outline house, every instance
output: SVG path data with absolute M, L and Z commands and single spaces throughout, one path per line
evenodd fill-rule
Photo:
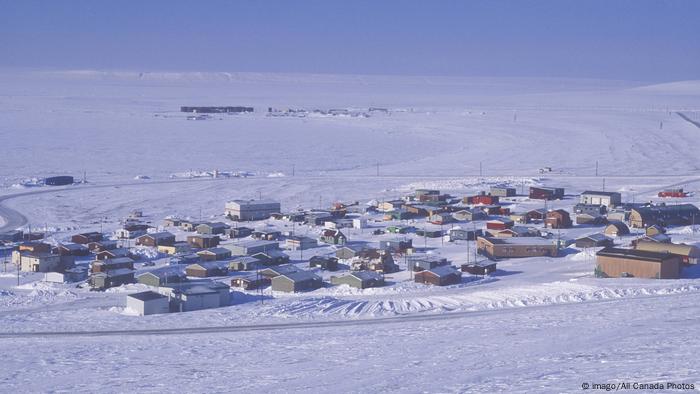
M 445 265 L 449 265 L 450 263 L 447 259 L 438 255 L 430 254 L 417 254 L 411 255 L 407 257 L 407 263 L 408 269 L 416 272 L 431 269 L 436 267 Z
M 253 229 L 248 227 L 242 226 L 237 226 L 239 227 L 234 227 L 229 229 L 227 233 L 230 238 L 243 238 L 247 237 L 251 235 L 253 231 Z
M 157 287 L 168 284 L 185 282 L 187 280 L 187 276 L 179 269 L 171 267 L 166 267 L 147 272 L 142 274 L 137 277 L 137 282 L 150 286 Z
M 663 227 L 659 225 L 651 225 L 645 229 L 645 234 L 648 236 L 654 236 L 660 234 L 665 234 L 667 230 Z
M 246 271 L 258 269 L 262 266 L 260 260 L 251 256 L 240 256 L 229 262 L 229 271 Z
M 214 247 L 216 248 L 211 248 L 200 251 L 196 253 L 200 257 L 201 261 L 219 261 L 227 259 L 231 257 L 233 253 L 229 249 L 221 247 Z
M 616 192 L 594 191 L 584 191 L 580 196 L 580 204 L 591 205 L 596 205 L 608 207 L 613 207 L 621 205 L 622 203 L 621 193 Z
M 219 261 L 209 261 L 205 262 L 202 262 L 189 265 L 185 268 L 185 272 L 187 276 L 192 277 L 197 277 L 202 278 L 218 276 L 226 276 L 228 273 L 228 263 Z
M 615 244 L 612 239 L 601 233 L 597 233 L 576 239 L 575 244 L 576 248 L 584 248 L 607 247 L 611 247 Z
M 336 250 L 336 257 L 340 260 L 348 260 L 354 258 L 358 253 L 366 248 L 364 245 L 347 245 L 347 244 L 342 247 Z
M 103 240 L 103 234 L 98 232 L 88 232 L 86 233 L 76 234 L 71 237 L 71 242 L 78 244 L 83 244 L 83 245 L 87 244 L 91 242 L 97 242 Z
M 617 221 L 628 222 L 630 217 L 631 207 L 625 207 L 621 208 L 617 208 L 608 210 L 607 216 L 607 220 L 612 221 Z
M 120 269 L 127 269 L 134 270 L 134 260 L 128 257 L 117 257 L 101 260 L 97 260 L 90 263 L 90 270 L 92 273 L 103 272 Z
M 530 222 L 530 219 L 525 212 L 521 212 L 523 213 L 512 213 L 509 215 L 509 219 L 514 221 L 515 223 L 522 224 L 526 224 Z
M 45 243 L 41 242 L 24 242 L 17 247 L 20 252 L 41 253 L 50 253 L 52 248 L 50 244 Z
M 498 219 L 493 219 L 486 222 L 486 228 L 489 230 L 502 230 L 513 227 L 514 226 L 514 222 L 510 219 L 506 218 L 496 218 Z
M 134 270 L 127 268 L 121 268 L 117 269 L 105 271 L 94 272 L 90 275 L 89 280 L 90 287 L 94 289 L 103 290 L 108 288 L 115 287 L 134 282 Z
M 529 190 L 529 199 L 552 200 L 558 200 L 564 198 L 564 188 L 538 187 L 531 186 Z
M 506 216 L 510 215 L 510 209 L 502 206 L 500 205 L 481 205 L 476 208 L 481 210 L 488 215 L 502 215 Z
M 439 190 L 431 189 L 416 189 L 414 193 L 414 199 L 418 201 L 424 202 L 429 201 L 440 201 L 441 197 Z
M 269 278 L 265 278 L 256 276 L 248 276 L 244 277 L 236 277 L 231 280 L 231 287 L 237 287 L 241 288 L 245 290 L 253 290 L 268 286 L 271 284 L 271 280 Z
M 285 264 L 289 262 L 290 256 L 278 249 L 273 249 L 275 250 L 270 250 L 253 254 L 252 257 L 258 260 L 261 264 L 265 266 Z
M 480 209 L 472 208 L 474 209 L 470 209 L 460 210 L 452 214 L 455 219 L 459 221 L 471 221 L 486 220 L 488 217 L 487 213 Z
M 446 286 L 461 283 L 462 273 L 454 267 L 449 265 L 443 265 L 431 269 L 418 272 L 414 276 L 414 282 L 419 283 L 441 286 Z
M 418 229 L 420 230 L 416 230 L 416 235 L 421 237 L 432 238 L 438 238 L 442 237 L 444 234 L 443 230 L 437 229 L 432 230 L 430 229 Z
M 477 248 L 478 252 L 491 258 L 515 258 L 526 257 L 547 256 L 554 257 L 558 256 L 559 248 L 559 242 L 536 237 L 519 237 L 503 238 L 477 237 Z
M 493 196 L 500 197 L 511 197 L 516 196 L 516 188 L 503 186 L 492 186 L 489 193 Z
M 531 220 L 544 220 L 545 217 L 547 213 L 547 211 L 543 209 L 534 209 L 527 212 L 526 213 L 527 217 Z
M 250 240 L 245 241 L 241 241 L 237 243 L 229 243 L 219 245 L 228 249 L 232 252 L 232 256 L 239 256 L 252 255 L 256 253 L 264 252 L 272 250 L 278 250 L 280 246 L 278 242 L 274 241 Z
M 477 237 L 483 234 L 481 229 L 477 229 L 469 230 L 456 227 L 449 230 L 448 233 L 450 241 L 463 240 L 471 241 L 472 240 L 476 240 Z
M 499 197 L 491 194 L 487 194 L 483 191 L 478 194 L 474 196 L 469 196 L 463 198 L 462 202 L 466 204 L 479 205 L 497 205 L 499 202 Z
M 582 225 L 586 225 L 597 226 L 604 225 L 608 223 L 608 219 L 604 216 L 596 215 L 592 215 L 584 213 L 576 214 L 576 223 Z
M 391 253 L 404 253 L 412 249 L 413 249 L 412 239 L 408 238 L 393 238 L 395 239 L 383 240 L 379 241 L 379 249 L 387 251 Z
M 441 212 L 443 213 L 439 213 L 431 215 L 428 219 L 429 222 L 433 224 L 440 225 L 446 224 L 454 221 L 454 220 L 451 214 L 446 212 Z
M 159 245 L 156 250 L 160 253 L 168 254 L 169 255 L 186 254 L 191 252 L 191 246 L 186 242 L 176 242 L 171 245 Z
M 663 204 L 659 205 L 631 208 L 629 218 L 629 222 L 632 228 L 642 228 L 654 225 L 666 226 L 673 225 L 690 225 L 698 222 L 700 218 L 700 210 L 695 206 L 691 204 L 668 205 Z
M 570 216 L 568 212 L 562 209 L 548 211 L 545 220 L 545 226 L 549 228 L 556 229 L 569 228 L 573 226 Z
M 285 241 L 285 248 L 291 250 L 304 250 L 316 247 L 318 246 L 318 242 L 314 239 L 309 237 L 301 236 L 290 236 Z
M 94 253 L 97 253 L 102 251 L 116 249 L 118 246 L 118 242 L 115 240 L 101 240 L 103 241 L 98 241 L 87 243 L 88 250 Z
M 60 244 L 55 248 L 55 253 L 60 255 L 71 256 L 85 256 L 89 254 L 89 250 L 86 246 L 82 244 L 72 243 L 66 243 Z
M 215 247 L 219 245 L 220 239 L 218 235 L 205 234 L 203 235 L 191 235 L 187 236 L 187 243 L 191 246 L 195 248 L 206 249 Z
M 275 291 L 290 292 L 311 291 L 320 288 L 323 283 L 321 277 L 308 271 L 299 271 L 280 275 L 279 275 L 271 279 L 271 288 Z
M 141 236 L 136 239 L 136 245 L 154 247 L 161 245 L 173 245 L 175 242 L 175 235 L 171 233 L 167 232 L 159 232 L 155 233 L 146 234 Z
M 128 248 L 116 248 L 114 249 L 106 250 L 96 253 L 96 259 L 101 260 L 112 259 L 122 257 L 128 257 L 133 259 L 135 257 Z
M 87 279 L 88 268 L 84 266 L 78 266 L 71 268 L 67 269 L 62 272 L 47 272 L 44 277 L 44 282 L 61 283 L 68 283 L 79 282 Z
M 36 252 L 20 250 L 16 250 L 12 252 L 11 260 L 21 271 L 28 272 L 49 272 L 54 271 L 61 272 L 64 268 L 61 259 L 61 255 L 44 252 Z
M 262 277 L 270 279 L 280 275 L 298 272 L 299 270 L 298 268 L 292 265 L 280 265 L 278 266 L 271 267 L 261 270 L 259 273 Z
M 512 228 L 508 228 L 501 230 L 486 230 L 488 236 L 497 238 L 518 237 L 535 237 L 540 235 L 539 230 L 533 227 L 521 226 L 513 226 Z
M 596 256 L 596 266 L 595 273 L 597 277 L 632 277 L 656 279 L 676 279 L 680 278 L 681 268 L 681 257 L 667 252 L 660 252 L 641 250 L 607 247 L 598 252 Z
M 258 230 L 252 232 L 251 236 L 253 239 L 260 240 L 274 241 L 280 239 L 281 237 L 281 232 L 279 231 L 266 231 Z
M 496 272 L 497 268 L 497 263 L 492 261 L 483 261 L 479 262 L 472 262 L 461 265 L 461 271 L 468 273 L 472 275 L 479 275 L 483 276 L 485 275 L 489 275 Z
M 331 229 L 353 228 L 354 227 L 353 223 L 353 219 L 347 218 L 338 218 L 340 219 L 335 219 L 332 221 L 328 221 L 324 222 L 324 228 Z
M 214 235 L 220 234 L 224 234 L 229 229 L 229 225 L 225 223 L 221 222 L 206 222 L 199 225 L 195 227 L 195 231 L 199 234 Z
M 354 271 L 360 271 L 367 270 L 384 273 L 391 273 L 399 271 L 399 266 L 395 263 L 391 253 L 382 250 L 370 249 L 366 249 L 357 253 L 357 254 L 351 261 L 350 268 Z
M 400 200 L 391 200 L 382 202 L 377 205 L 377 209 L 380 211 L 386 212 L 398 210 L 402 208 L 407 203 L 403 200 L 398 199 Z
M 182 219 L 175 217 L 166 217 L 163 221 L 163 226 L 166 227 L 180 227 L 182 223 Z
M 141 316 L 147 315 L 168 313 L 170 312 L 169 305 L 169 301 L 168 297 L 152 291 L 143 292 L 127 295 L 126 300 L 126 307 Z
M 147 233 L 149 226 L 144 224 L 125 224 L 122 228 L 115 231 L 116 238 L 121 239 L 133 239 L 143 235 Z
M 397 220 L 407 220 L 414 217 L 416 215 L 404 208 L 390 211 L 386 211 L 382 219 L 386 221 Z
M 347 285 L 355 288 L 362 289 L 380 287 L 385 285 L 384 277 L 380 274 L 372 271 L 357 271 L 341 276 L 331 276 L 330 280 L 333 285 Z
M 338 260 L 336 257 L 326 256 L 313 256 L 309 261 L 309 268 L 318 268 L 322 270 L 333 271 L 338 271 Z
M 327 229 L 323 229 L 319 237 L 319 241 L 329 244 L 336 245 L 344 245 L 347 241 L 346 236 L 339 230 Z
M 633 246 L 638 242 L 644 242 L 667 243 L 671 243 L 672 241 L 671 237 L 666 234 L 658 234 L 654 235 L 645 235 L 631 242 L 632 246 Z
M 574 205 L 573 211 L 577 214 L 585 214 L 590 215 L 596 217 L 605 215 L 607 212 L 606 205 L 594 205 L 578 203 L 578 204 Z
M 190 232 L 195 231 L 197 226 L 202 223 L 198 221 L 186 220 L 182 220 L 180 223 L 180 228 L 184 231 Z
M 281 204 L 278 202 L 270 200 L 233 200 L 226 203 L 225 208 L 225 215 L 232 220 L 241 221 L 250 221 L 263 220 L 269 218 L 274 213 L 281 212 Z
M 333 216 L 330 212 L 326 211 L 311 211 L 305 215 L 305 222 L 312 225 L 323 225 L 325 222 L 333 220 Z
M 630 235 L 630 231 L 627 225 L 622 222 L 618 221 L 612 221 L 606 226 L 603 232 L 606 235 L 614 237 L 626 235 Z
M 698 264 L 700 257 L 700 248 L 692 245 L 657 242 L 640 241 L 635 244 L 634 250 L 669 253 L 680 257 L 683 264 Z
M 224 283 L 216 281 L 194 281 L 190 282 L 171 284 L 157 288 L 157 292 L 169 298 L 170 302 L 169 308 L 171 312 L 183 312 L 222 307 L 230 305 L 230 286 Z

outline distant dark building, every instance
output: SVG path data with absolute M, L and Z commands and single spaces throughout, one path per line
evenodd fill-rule
M 181 112 L 194 113 L 235 113 L 254 112 L 254 107 L 232 106 L 226 106 L 222 107 L 210 106 L 195 107 L 187 106 L 181 106 Z
M 71 176 L 53 176 L 55 177 L 50 177 L 46 178 L 44 182 L 46 186 L 47 185 L 54 186 L 69 185 L 74 183 L 74 178 Z
M 564 188 L 535 187 L 530 187 L 529 196 L 530 199 L 553 200 L 564 199 Z

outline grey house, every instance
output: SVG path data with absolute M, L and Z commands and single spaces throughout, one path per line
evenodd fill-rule
M 618 206 L 622 204 L 621 197 L 621 193 L 616 192 L 594 191 L 584 191 L 580 196 L 580 203 L 583 204 L 598 205 L 602 205 L 608 207 L 613 207 Z
M 265 278 L 271 279 L 277 276 L 297 272 L 300 270 L 292 265 L 281 265 L 274 267 L 270 267 L 260 271 L 260 275 Z
M 291 273 L 276 276 L 271 280 L 272 284 L 272 290 L 276 291 L 289 292 L 311 291 L 320 288 L 323 283 L 321 277 L 311 272 L 305 271 L 299 271 Z
M 134 272 L 132 269 L 124 268 L 103 272 L 94 273 L 90 276 L 89 281 L 91 288 L 96 289 L 103 290 L 108 288 L 115 287 L 134 282 Z
M 384 278 L 381 274 L 371 271 L 356 271 L 343 276 L 331 276 L 331 284 L 338 285 L 346 284 L 355 288 L 361 289 L 384 286 L 385 283 Z
M 438 255 L 424 254 L 418 254 L 414 255 L 410 255 L 407 259 L 408 269 L 415 271 L 429 270 L 440 266 L 449 265 L 450 263 L 447 259 Z
M 500 186 L 492 186 L 490 189 L 490 194 L 493 196 L 504 197 L 508 197 L 515 196 L 516 194 L 516 189 L 512 187 Z
M 229 227 L 227 224 L 220 222 L 206 222 L 208 223 L 203 223 L 196 226 L 196 232 L 200 234 L 207 234 L 211 235 L 224 234 Z
M 185 282 L 187 279 L 185 273 L 178 269 L 170 267 L 165 267 L 167 268 L 154 270 L 140 275 L 137 278 L 137 282 L 151 286 L 156 287 L 169 284 Z
M 576 248 L 606 247 L 610 247 L 614 246 L 613 240 L 605 235 L 601 233 L 597 233 L 576 239 L 575 244 Z
M 274 213 L 281 212 L 281 206 L 279 202 L 268 200 L 233 200 L 226 203 L 225 208 L 225 214 L 233 220 L 244 221 L 264 220 L 270 217 Z
M 127 307 L 142 316 L 145 315 L 169 313 L 169 302 L 168 297 L 152 291 L 147 291 L 138 293 L 127 295 L 126 302 Z
M 470 230 L 458 228 L 454 228 L 449 230 L 449 237 L 450 241 L 463 240 L 476 240 L 477 237 L 483 235 L 482 229 L 476 229 Z
M 231 251 L 233 256 L 239 256 L 252 255 L 258 253 L 263 253 L 269 251 L 275 250 L 279 250 L 280 246 L 278 242 L 274 241 L 254 240 L 250 240 L 237 243 L 232 243 L 220 244 L 220 246 L 228 249 Z

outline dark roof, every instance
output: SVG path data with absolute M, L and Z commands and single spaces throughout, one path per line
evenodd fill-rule
M 669 252 L 655 252 L 632 249 L 627 249 L 610 247 L 606 247 L 597 253 L 597 256 L 624 258 L 645 261 L 656 262 L 660 263 L 672 256 Z
M 598 195 L 611 196 L 620 195 L 620 193 L 619 192 L 615 192 L 597 191 L 584 191 L 584 192 L 580 194 L 589 194 Z
M 158 293 L 151 291 L 146 291 L 144 292 L 127 295 L 130 297 L 143 301 L 147 301 L 164 298 L 168 298 L 167 297 Z
M 423 272 L 429 273 L 433 273 L 432 274 L 438 277 L 443 277 L 451 275 L 457 274 L 461 275 L 461 272 L 454 267 L 449 265 L 445 265 L 443 266 L 439 266 Z

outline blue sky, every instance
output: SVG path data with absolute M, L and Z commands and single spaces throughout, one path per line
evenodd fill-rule
M 333 1 L 159 1 L 62 1 L 0 0 L 0 64 L 1 68 L 214 71 L 249 71 L 417 75 L 575 77 L 658 81 L 700 79 L 700 1 L 595 1 Z

